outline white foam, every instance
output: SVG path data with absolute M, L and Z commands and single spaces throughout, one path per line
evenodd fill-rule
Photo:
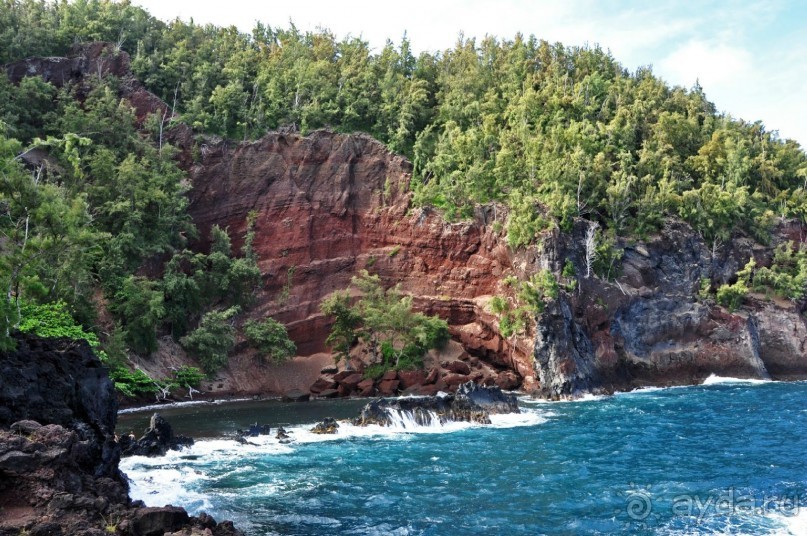
M 212 506 L 207 496 L 189 489 L 193 483 L 208 478 L 204 474 L 190 467 L 184 467 L 168 464 L 161 466 L 143 462 L 142 457 L 133 457 L 122 460 L 120 465 L 121 469 L 130 478 L 130 497 L 135 500 L 141 500 L 148 506 L 160 506 L 171 505 L 182 506 L 193 513 L 203 510 L 209 510 Z
M 771 383 L 773 380 L 763 379 L 741 378 L 725 377 L 719 376 L 712 374 L 703 381 L 702 385 L 731 384 L 741 383 L 744 384 L 760 384 Z
M 793 513 L 786 514 L 778 512 L 771 512 L 766 516 L 772 520 L 778 525 L 775 534 L 785 536 L 807 536 L 807 508 L 800 508 Z
M 497 428 L 510 428 L 528 426 L 535 426 L 547 422 L 548 417 L 555 415 L 552 413 L 522 408 L 520 413 L 498 414 L 490 416 L 491 426 Z

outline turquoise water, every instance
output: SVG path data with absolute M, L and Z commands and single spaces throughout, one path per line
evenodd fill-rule
M 159 459 L 129 458 L 123 468 L 133 480 L 132 495 L 150 505 L 179 504 L 195 513 L 204 510 L 218 519 L 231 519 L 249 534 L 399 534 L 403 535 L 504 534 L 807 534 L 807 383 L 730 383 L 714 381 L 711 385 L 636 392 L 612 397 L 550 404 L 524 401 L 525 415 L 498 418 L 492 426 L 453 425 L 445 429 L 393 430 L 342 428 L 339 437 L 324 439 L 305 432 L 306 427 L 293 428 L 298 442 L 284 447 L 272 438 L 260 438 L 255 446 L 240 446 L 229 440 L 206 440 L 187 451 Z

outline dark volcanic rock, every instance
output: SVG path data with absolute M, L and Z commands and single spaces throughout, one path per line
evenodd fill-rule
M 516 396 L 513 394 L 504 393 L 500 388 L 481 386 L 473 382 L 469 382 L 460 386 L 456 393 L 455 398 L 460 398 L 464 397 L 471 401 L 473 404 L 482 408 L 490 414 L 520 413 Z
M 310 431 L 316 434 L 336 434 L 339 426 L 335 419 L 328 417 L 321 422 L 315 425 Z
M 131 456 L 135 455 L 146 456 L 162 456 L 169 450 L 178 450 L 185 446 L 189 446 L 193 444 L 193 439 L 185 436 L 175 436 L 170 425 L 159 413 L 155 413 L 150 420 L 150 426 L 146 430 L 142 438 L 136 441 L 127 440 L 126 438 L 121 438 L 120 442 L 123 456 Z
M 179 530 L 190 521 L 188 514 L 184 509 L 170 506 L 162 507 L 141 508 L 135 511 L 130 523 L 130 529 L 133 534 L 140 536 L 161 536 L 166 532 Z
M 0 414 L 0 535 L 102 535 L 108 532 L 109 520 L 115 520 L 118 534 L 142 535 L 181 531 L 185 535 L 237 536 L 241 534 L 229 523 L 216 524 L 208 515 L 192 519 L 182 508 L 143 509 L 129 501 L 127 481 L 118 468 L 120 449 L 113 432 L 116 420 L 116 406 L 112 384 L 100 362 L 84 341 L 48 339 L 16 334 L 16 351 L 0 353 Z M 155 434 L 169 443 L 178 440 L 160 422 L 154 422 Z
M 498 388 L 484 387 L 471 382 L 461 386 L 455 394 L 441 396 L 409 397 L 394 399 L 376 399 L 366 405 L 359 416 L 353 421 L 355 425 L 362 426 L 374 424 L 388 426 L 400 421 L 411 420 L 420 425 L 426 425 L 456 421 L 475 422 L 490 425 L 490 415 L 504 413 L 520 413 L 515 395 L 504 393 Z

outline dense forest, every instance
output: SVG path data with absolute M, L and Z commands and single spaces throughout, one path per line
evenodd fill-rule
M 684 219 L 716 250 L 738 230 L 765 244 L 777 218 L 795 218 L 807 224 L 807 155 L 795 141 L 782 139 L 758 122 L 744 122 L 718 112 L 697 83 L 691 88 L 671 87 L 645 67 L 630 73 L 600 46 L 570 47 L 516 34 L 512 39 L 459 37 L 453 49 L 415 55 L 407 36 L 376 51 L 359 38 L 338 39 L 326 30 L 308 32 L 256 23 L 252 32 L 176 20 L 164 23 L 128 2 L 0 0 L 0 64 L 34 56 L 63 56 L 78 42 L 107 41 L 130 54 L 133 74 L 173 109 L 172 122 L 182 121 L 198 132 L 246 141 L 278 128 L 368 133 L 413 161 L 415 203 L 437 207 L 451 221 L 469 217 L 477 204 L 496 202 L 508 207 L 507 239 L 513 249 L 528 245 L 552 228 L 567 229 L 578 216 L 597 223 L 600 245 L 620 237 L 643 237 L 657 231 L 668 216 Z M 159 140 L 159 117 L 139 127 L 131 109 L 119 96 L 117 78 L 101 77 L 58 89 L 38 78 L 26 78 L 17 86 L 0 76 L 0 275 L 3 285 L 0 344 L 9 344 L 8 333 L 13 327 L 43 325 L 66 316 L 107 353 L 123 389 L 153 389 L 151 380 L 131 377 L 123 365 L 127 351 L 146 355 L 156 350 L 158 334 L 172 333 L 210 372 L 223 364 L 236 335 L 233 319 L 248 307 L 261 278 L 248 231 L 242 250 L 234 252 L 226 230 L 215 228 L 208 254 L 187 249 L 197 233 L 186 212 L 184 175 L 174 160 L 174 151 Z M 245 333 L 271 359 L 282 359 L 293 353 L 282 327 L 268 318 Z M 110 314 L 118 328 L 99 333 L 99 308 Z M 160 277 L 148 277 L 139 269 L 146 261 L 161 263 Z

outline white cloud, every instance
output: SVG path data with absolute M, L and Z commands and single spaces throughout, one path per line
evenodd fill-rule
M 723 44 L 709 44 L 702 41 L 689 41 L 675 50 L 657 64 L 657 73 L 667 80 L 677 83 L 684 81 L 685 85 L 690 86 L 698 79 L 702 86 L 709 88 L 721 88 L 727 86 L 734 86 L 742 80 L 747 79 L 753 68 L 753 58 L 747 50 Z

